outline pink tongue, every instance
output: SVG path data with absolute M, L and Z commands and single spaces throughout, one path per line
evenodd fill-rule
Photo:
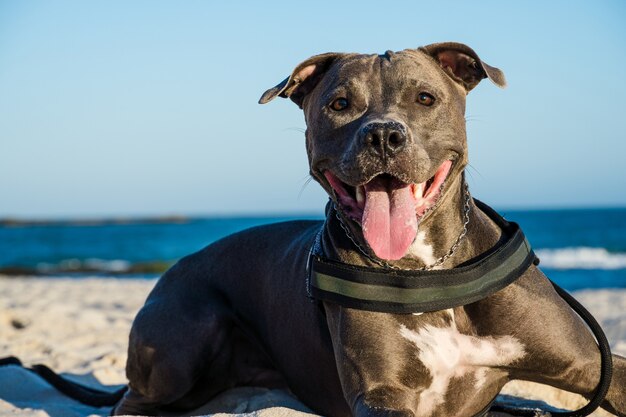
M 365 186 L 365 204 L 362 221 L 362 227 L 365 239 L 378 258 L 389 260 L 396 260 L 403 257 L 414 240 L 417 232 L 417 220 L 415 204 L 415 200 L 410 189 L 410 185 L 404 184 L 395 179 L 389 180 L 377 178 Z

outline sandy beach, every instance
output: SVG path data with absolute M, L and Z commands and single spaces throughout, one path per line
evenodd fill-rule
M 67 278 L 12 278 L 0 277 L 0 357 L 17 356 L 27 365 L 41 363 L 73 379 L 92 386 L 114 388 L 126 383 L 124 372 L 128 334 L 133 318 L 154 284 L 155 280 L 100 278 L 71 279 Z M 35 375 L 16 366 L 0 367 L 0 416 L 51 417 L 106 416 L 110 410 L 87 407 L 64 397 Z M 285 392 L 259 389 L 239 389 L 227 393 L 193 414 L 198 415 L 209 415 L 218 411 L 239 415 L 272 416 L 299 416 L 312 415 L 309 409 Z M 626 290 L 587 290 L 574 294 L 595 316 L 602 325 L 615 353 L 626 355 Z M 522 382 L 514 382 L 505 387 L 505 393 L 546 401 L 557 407 L 574 408 L 584 403 L 583 398 L 540 385 Z M 594 416 L 611 415 L 598 410 Z

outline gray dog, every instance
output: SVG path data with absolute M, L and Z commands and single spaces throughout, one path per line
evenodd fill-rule
M 311 174 L 331 196 L 325 222 L 297 221 L 254 228 L 229 236 L 178 262 L 159 281 L 133 323 L 127 367 L 130 389 L 115 410 L 116 414 L 155 414 L 163 410 L 192 410 L 223 391 L 236 386 L 286 387 L 315 411 L 328 416 L 481 416 L 507 381 L 518 379 L 540 382 L 590 397 L 600 380 L 600 356 L 594 338 L 533 262 L 534 257 L 521 232 L 482 204 L 471 199 L 463 176 L 468 157 L 464 113 L 467 94 L 485 77 L 501 87 L 505 85 L 504 73 L 482 61 L 472 49 L 459 43 L 442 43 L 383 55 L 329 53 L 315 56 L 299 64 L 288 78 L 262 95 L 261 103 L 286 96 L 303 109 L 307 126 L 306 145 Z M 602 408 L 626 417 L 626 359 L 613 355 L 614 376 Z

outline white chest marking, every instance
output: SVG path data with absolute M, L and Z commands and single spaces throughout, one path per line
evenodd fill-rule
M 486 374 L 489 367 L 507 365 L 524 356 L 524 349 L 522 344 L 512 336 L 488 337 L 479 337 L 462 334 L 458 331 L 452 309 L 448 311 L 452 319 L 450 327 L 441 328 L 428 325 L 416 331 L 410 330 L 401 324 L 400 334 L 415 345 L 418 350 L 417 355 L 419 359 L 429 371 L 432 378 L 431 385 L 423 390 L 420 394 L 417 415 L 429 415 L 439 405 L 443 403 L 451 379 L 460 377 L 472 372 L 474 373 L 476 388 L 480 388 L 486 381 Z
M 419 259 L 426 265 L 430 265 L 436 262 L 433 252 L 433 247 L 426 243 L 426 231 L 419 231 L 417 234 L 415 239 L 409 248 L 408 253 L 411 256 Z

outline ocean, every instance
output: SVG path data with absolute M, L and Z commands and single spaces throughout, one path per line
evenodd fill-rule
M 42 222 L 13 222 L 7 220 L 0 222 L 0 275 L 73 276 L 156 277 L 179 258 L 196 251 L 219 238 L 240 230 L 257 225 L 295 219 L 316 217 L 246 217 L 172 218 L 134 220 Z M 519 223 L 541 261 L 540 268 L 553 280 L 570 291 L 591 288 L 626 288 L 626 209 L 578 209 L 556 210 L 499 210 L 506 218 Z

